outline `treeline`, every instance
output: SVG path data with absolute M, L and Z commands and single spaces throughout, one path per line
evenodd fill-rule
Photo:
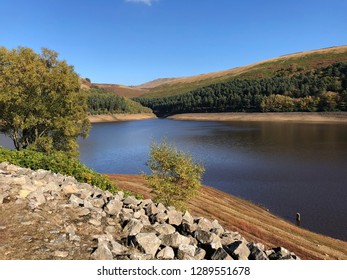
M 141 113 L 151 113 L 152 111 L 151 109 L 143 107 L 140 103 L 114 94 L 105 90 L 97 88 L 92 88 L 89 90 L 84 90 L 83 93 L 87 95 L 88 106 L 90 113 L 94 115 L 103 114 L 119 114 L 126 113 L 130 114 Z
M 143 106 L 151 108 L 157 115 L 162 116 L 179 113 L 198 112 L 216 112 L 237 111 L 256 112 L 263 111 L 267 112 L 274 111 L 332 111 L 336 110 L 347 111 L 347 63 L 336 63 L 326 67 L 316 69 L 306 73 L 295 74 L 291 76 L 276 76 L 271 78 L 261 79 L 234 79 L 228 82 L 211 85 L 181 95 L 159 98 L 135 98 L 134 100 L 140 102 Z

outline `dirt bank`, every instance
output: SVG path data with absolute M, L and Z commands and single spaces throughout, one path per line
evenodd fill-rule
M 329 123 L 347 123 L 347 112 L 297 112 L 293 113 L 193 113 L 179 114 L 168 117 L 171 119 L 179 120 L 202 121 L 279 121 L 302 122 Z
M 295 225 L 283 220 L 264 209 L 249 202 L 230 195 L 210 187 L 203 186 L 196 197 L 189 202 L 189 208 L 194 215 L 206 217 L 212 219 L 218 219 L 222 226 L 228 229 L 240 232 L 246 239 L 262 243 L 270 247 L 279 246 L 283 246 L 295 252 L 303 259 L 347 259 L 347 242 L 345 242 L 318 234 L 305 230 Z M 144 195 L 145 198 L 152 198 L 150 190 L 141 176 L 135 175 L 108 175 L 111 179 L 115 181 L 120 188 Z
M 139 114 L 115 114 L 95 115 L 91 115 L 88 117 L 91 123 L 95 123 L 112 122 L 124 121 L 141 120 L 156 118 L 155 114 L 149 113 L 141 113 Z

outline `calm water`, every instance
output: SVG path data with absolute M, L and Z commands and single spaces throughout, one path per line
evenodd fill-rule
M 337 124 L 308 124 L 257 122 L 234 122 L 230 123 L 177 121 L 165 119 L 113 123 L 94 124 L 88 139 L 80 141 L 81 160 L 90 167 L 102 173 L 125 173 L 132 174 L 146 171 L 145 163 L 148 158 L 149 146 L 153 140 L 159 140 L 164 137 L 181 149 L 188 151 L 198 160 L 204 162 L 206 170 L 204 177 L 204 183 L 229 193 L 265 206 L 273 213 L 281 216 L 294 223 L 296 211 L 301 213 L 303 227 L 347 241 L 347 125 Z M 8 145 L 7 140 L 0 136 L 0 143 Z

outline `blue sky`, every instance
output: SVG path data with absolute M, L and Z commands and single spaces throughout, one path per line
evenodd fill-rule
M 245 65 L 284 54 L 347 44 L 347 0 L 182 0 L 29 0 L 0 0 L 0 45 L 10 49 L 19 46 L 31 47 L 38 53 L 43 46 L 57 51 L 62 59 L 75 66 L 75 70 L 83 77 L 89 77 L 93 82 L 135 85 L 158 78 L 187 76 L 223 70 Z

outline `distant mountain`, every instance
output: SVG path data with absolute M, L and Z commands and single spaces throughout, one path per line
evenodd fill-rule
M 161 79 L 151 82 L 147 85 L 148 91 L 143 93 L 141 97 L 148 98 L 170 96 L 182 94 L 206 86 L 227 81 L 238 78 L 242 79 L 247 78 L 251 79 L 258 78 L 267 78 L 275 76 L 288 76 L 302 72 L 306 72 L 317 68 L 327 66 L 337 62 L 347 62 L 347 46 L 340 46 L 316 50 L 285 55 L 249 65 L 222 71 L 188 77 L 169 79 Z M 142 87 L 146 87 L 146 83 L 140 86 Z

